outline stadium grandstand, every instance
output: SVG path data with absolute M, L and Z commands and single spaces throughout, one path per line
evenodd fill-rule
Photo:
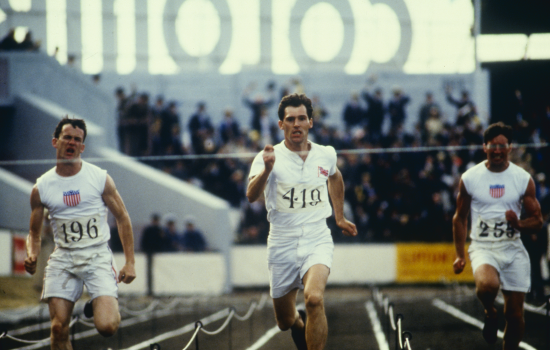
M 545 224 L 540 232 L 522 237 L 532 259 L 531 287 L 525 306 L 526 331 L 520 349 L 550 349 L 550 273 L 549 269 L 550 165 L 550 6 L 542 1 L 504 2 L 493 0 L 213 0 L 0 0 L 0 292 L 9 295 L 0 305 L 0 349 L 49 349 L 48 310 L 39 300 L 45 260 L 38 263 L 38 277 L 25 273 L 26 243 L 31 212 L 29 197 L 38 177 L 56 164 L 51 134 L 63 116 L 85 119 L 88 131 L 83 159 L 104 169 L 111 175 L 130 215 L 134 234 L 136 281 L 119 286 L 122 321 L 118 334 L 105 340 L 82 317 L 83 300 L 76 304 L 72 326 L 73 347 L 81 349 L 169 349 L 182 348 L 293 349 L 289 335 L 280 336 L 271 305 L 266 247 L 270 228 L 263 200 L 249 204 L 246 195 L 250 165 L 258 152 L 285 139 L 278 125 L 277 105 L 283 96 L 304 92 L 313 102 L 313 126 L 308 135 L 313 142 L 334 147 L 345 187 L 344 215 L 358 227 L 357 237 L 343 236 L 333 215 L 327 219 L 335 246 L 326 297 L 329 338 L 326 349 L 483 349 L 483 308 L 476 298 L 473 273 L 469 264 L 462 274 L 454 274 L 453 220 L 462 173 L 487 158 L 483 150 L 483 130 L 500 120 L 514 129 L 511 161 L 527 171 L 533 179 Z M 111 247 L 119 267 L 125 263 L 115 219 L 110 214 Z M 43 229 L 42 256 L 55 246 L 46 221 Z M 496 306 L 500 311 L 504 302 L 499 295 Z

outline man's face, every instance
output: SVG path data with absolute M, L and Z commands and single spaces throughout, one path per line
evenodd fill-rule
M 298 107 L 287 106 L 285 109 L 285 116 L 283 120 L 278 122 L 280 129 L 284 131 L 285 140 L 293 144 L 300 144 L 307 141 L 309 130 L 313 125 L 312 119 L 308 118 L 306 107 L 303 104 Z
M 487 158 L 490 164 L 496 166 L 505 165 L 508 161 L 508 156 L 512 149 L 508 142 L 508 139 L 503 135 L 498 135 L 487 143 L 483 145 L 484 152 L 487 154 Z
M 63 159 L 74 160 L 79 159 L 81 154 L 85 150 L 84 139 L 84 132 L 82 129 L 73 127 L 71 124 L 65 124 L 62 128 L 59 138 L 53 138 L 52 143 L 53 147 L 57 150 L 56 154 L 58 159 Z

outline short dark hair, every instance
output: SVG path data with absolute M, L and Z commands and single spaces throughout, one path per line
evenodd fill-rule
M 512 141 L 513 135 L 513 130 L 511 126 L 507 125 L 502 122 L 498 122 L 488 126 L 483 135 L 483 140 L 485 144 L 486 144 L 497 136 L 502 135 L 507 138 L 509 145 Z
M 84 136 L 82 141 L 84 142 L 87 135 L 86 122 L 82 119 L 70 118 L 66 115 L 64 118 L 60 120 L 60 121 L 56 127 L 53 136 L 54 138 L 58 139 L 61 133 L 62 129 L 64 125 L 69 124 L 73 126 L 74 128 L 78 128 L 84 131 Z
M 283 97 L 278 107 L 278 116 L 281 121 L 283 121 L 285 116 L 285 110 L 287 106 L 298 107 L 304 105 L 307 111 L 308 119 L 312 118 L 313 109 L 311 100 L 304 94 L 294 93 Z

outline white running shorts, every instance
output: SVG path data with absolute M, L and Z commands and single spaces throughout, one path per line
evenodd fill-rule
M 317 222 L 296 227 L 284 227 L 271 225 L 268 241 L 268 245 L 267 249 L 270 284 L 270 294 L 272 298 L 280 298 L 297 288 L 302 289 L 304 288 L 302 280 L 307 271 L 314 265 L 319 264 L 326 265 L 330 270 L 332 263 L 334 246 L 330 230 L 326 224 L 326 219 Z
M 468 250 L 474 274 L 479 265 L 487 264 L 493 266 L 499 274 L 502 290 L 526 293 L 530 291 L 531 284 L 530 275 L 530 262 L 528 254 L 520 239 L 500 242 L 479 242 L 473 241 Z
M 83 292 L 83 286 L 85 285 L 91 299 L 101 296 L 109 296 L 118 297 L 118 287 L 116 278 L 118 273 L 112 253 L 107 243 L 80 249 L 68 249 L 57 247 L 51 255 L 45 270 L 44 285 L 41 299 L 44 301 L 51 297 L 55 297 L 64 299 L 75 302 L 80 298 Z

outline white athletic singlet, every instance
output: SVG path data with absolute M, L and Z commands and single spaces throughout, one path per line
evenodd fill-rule
M 107 242 L 110 238 L 110 232 L 107 220 L 107 208 L 102 198 L 107 176 L 107 171 L 82 160 L 82 168 L 76 175 L 67 177 L 60 176 L 56 172 L 56 166 L 37 179 L 37 185 L 42 203 L 48 208 L 56 246 L 68 249 L 89 247 Z
M 268 178 L 264 194 L 266 199 L 267 219 L 272 225 L 283 226 L 297 226 L 309 223 L 317 222 L 328 217 L 333 213 L 330 204 L 327 183 L 328 177 L 336 173 L 336 152 L 332 146 L 322 146 L 309 141 L 311 148 L 305 161 L 297 154 L 287 148 L 284 141 L 274 146 L 275 158 L 274 168 Z M 249 178 L 258 175 L 265 167 L 262 150 L 255 158 L 251 166 Z
M 470 237 L 473 241 L 488 242 L 515 240 L 520 238 L 520 233 L 509 224 L 505 217 L 506 210 L 512 210 L 520 217 L 522 201 L 530 179 L 530 174 L 510 161 L 508 168 L 502 172 L 492 172 L 486 168 L 486 160 L 466 171 L 461 177 L 468 194 L 472 197 L 471 207 L 472 223 Z

